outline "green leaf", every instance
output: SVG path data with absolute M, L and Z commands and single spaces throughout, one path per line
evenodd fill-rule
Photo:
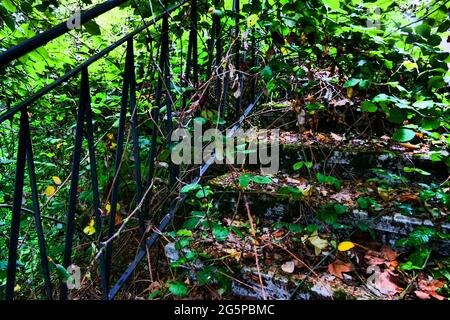
M 227 238 L 229 234 L 229 230 L 223 226 L 219 224 L 215 223 L 217 224 L 214 224 L 212 229 L 214 237 L 219 241 L 225 241 Z
M 242 188 L 246 188 L 249 184 L 251 180 L 251 175 L 247 174 L 240 176 L 239 179 L 239 183 Z
M 428 82 L 428 88 L 431 89 L 438 89 L 444 87 L 446 83 L 445 84 L 444 77 L 442 76 L 433 76 Z
M 199 225 L 200 219 L 195 217 L 196 218 L 191 218 L 186 220 L 183 225 L 184 228 L 189 229 L 194 229 Z
M 177 281 L 169 284 L 169 290 L 174 296 L 179 297 L 185 297 L 188 293 L 188 287 L 183 282 Z
M 428 38 L 430 36 L 431 32 L 431 27 L 426 23 L 422 23 L 422 24 L 416 27 L 415 29 L 416 33 L 420 35 L 425 38 Z
M 194 122 L 196 122 L 203 125 L 206 124 L 207 120 L 205 118 L 201 117 L 196 117 L 195 119 L 194 117 Z
M 257 175 L 259 176 L 254 176 L 250 179 L 255 183 L 260 184 L 268 184 L 272 183 L 272 179 L 268 177 L 264 176 L 261 176 Z
M 425 176 L 429 176 L 432 174 L 428 172 L 418 168 L 404 167 L 403 170 L 404 172 L 409 173 L 413 173 L 415 172 Z
M 205 187 L 201 189 L 196 193 L 196 197 L 200 199 L 205 198 L 212 194 L 213 194 L 213 193 L 209 187 L 207 187 L 209 186 Z
M 335 187 L 336 191 L 338 191 L 339 192 L 341 188 L 341 184 L 339 179 L 336 178 L 331 176 L 328 176 L 318 173 L 316 175 L 318 182 L 323 183 L 329 184 L 333 184 Z
M 87 32 L 93 35 L 100 35 L 101 33 L 101 31 L 99 25 L 93 20 L 86 22 L 83 26 L 85 27 Z
M 338 10 L 340 7 L 340 0 L 322 0 L 324 4 L 328 7 L 333 10 Z
M 9 0 L 2 0 L 1 3 L 7 10 L 13 13 L 15 13 L 17 9 L 15 5 Z
M 441 123 L 440 118 L 423 118 L 421 122 L 421 127 L 426 130 L 434 130 L 438 128 L 439 128 Z
M 176 234 L 178 235 L 176 236 L 183 237 L 192 237 L 193 235 L 192 231 L 185 229 L 182 229 L 178 230 Z
M 313 164 L 314 163 L 310 162 L 309 162 L 302 161 L 298 162 L 293 165 L 293 169 L 295 170 L 299 170 L 304 167 L 308 168 L 312 168 Z
M 318 218 L 324 222 L 331 225 L 336 224 L 338 217 L 342 215 L 347 211 L 347 207 L 336 203 L 328 203 L 320 208 L 318 212 Z
M 442 39 L 439 35 L 435 34 L 431 35 L 428 39 L 428 44 L 431 46 L 437 46 L 441 44 L 442 40 Z
M 365 197 L 361 197 L 357 199 L 357 202 L 360 208 L 365 210 L 369 208 L 369 203 L 367 198 Z
M 182 193 L 187 193 L 191 191 L 196 190 L 201 188 L 201 185 L 197 183 L 190 183 L 192 184 L 188 184 L 182 187 L 180 191 Z
M 393 140 L 400 142 L 407 142 L 412 140 L 415 136 L 415 131 L 411 130 L 412 129 L 401 128 L 396 130 L 392 137 Z
M 415 69 L 418 69 L 418 67 L 417 63 L 412 62 L 408 60 L 406 61 L 404 61 L 403 64 L 408 71 L 411 71 Z
M 361 111 L 366 112 L 372 113 L 377 111 L 378 107 L 374 104 L 369 101 L 364 101 L 361 106 Z
M 398 108 L 393 108 L 389 110 L 389 113 L 387 117 L 388 120 L 393 123 L 399 124 L 403 123 L 404 119 L 405 121 L 407 117 L 407 113 L 405 111 Z
M 356 86 L 359 82 L 360 84 L 361 79 L 351 78 L 353 79 L 351 79 L 344 83 L 343 87 L 345 88 L 352 87 Z
M 269 81 L 273 76 L 273 72 L 270 66 L 266 66 L 261 72 L 261 76 L 263 77 L 265 81 Z

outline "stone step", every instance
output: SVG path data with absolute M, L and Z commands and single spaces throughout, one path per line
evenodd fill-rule
M 371 134 L 383 134 L 388 130 L 394 130 L 394 125 L 388 122 L 382 117 L 368 116 L 361 112 L 356 110 L 356 107 L 346 107 L 340 106 L 318 111 L 310 110 L 311 111 L 296 107 L 294 101 L 281 101 L 283 102 L 261 104 L 249 118 L 251 125 L 261 128 L 273 129 L 276 128 L 287 131 L 298 131 L 302 129 L 325 132 L 346 133 L 349 129 L 361 131 L 365 131 L 369 128 Z
M 435 147 L 424 141 L 416 144 L 395 142 L 386 137 L 368 139 L 340 136 L 335 134 L 315 133 L 308 131 L 301 134 L 294 132 L 280 131 L 278 140 L 276 140 L 274 132 L 269 130 L 261 141 L 266 144 L 271 157 L 271 143 L 279 140 L 279 171 L 283 173 L 295 173 L 294 165 L 302 160 L 313 164 L 312 173 L 319 172 L 329 175 L 333 175 L 342 179 L 366 179 L 370 174 L 369 168 L 381 168 L 397 174 L 413 177 L 416 181 L 420 180 L 426 182 L 432 179 L 438 182 L 444 181 L 449 175 L 449 167 L 442 161 L 436 161 L 440 159 L 445 160 L 449 152 L 438 150 L 439 154 L 433 154 Z M 423 170 L 431 174 L 426 176 L 417 173 L 407 174 L 402 171 L 406 167 Z M 244 167 L 255 170 L 260 168 L 260 164 L 248 164 L 248 159 Z M 305 173 L 308 168 L 303 168 L 301 172 Z M 224 165 L 221 170 L 228 169 Z M 219 173 L 221 168 L 217 166 Z
M 362 224 L 376 231 L 384 242 L 394 245 L 396 240 L 406 236 L 419 226 L 435 227 L 446 234 L 450 233 L 449 213 L 447 208 L 433 199 L 426 206 L 422 205 L 419 194 L 426 187 L 418 185 L 410 184 L 386 186 L 375 181 L 370 182 L 358 181 L 342 181 L 339 192 L 331 185 L 317 183 L 305 178 L 293 178 L 287 175 L 280 175 L 272 177 L 273 183 L 262 185 L 251 182 L 249 186 L 243 189 L 239 189 L 239 176 L 244 173 L 227 174 L 208 181 L 217 200 L 216 206 L 225 212 L 245 212 L 245 206 L 240 193 L 244 190 L 251 211 L 260 218 L 270 221 L 291 221 L 300 218 L 304 224 L 322 224 L 324 214 L 320 220 L 320 211 L 331 203 L 346 206 L 347 212 L 341 215 L 337 214 L 337 223 L 355 227 Z M 442 252 L 450 253 L 450 242 L 444 242 L 440 245 Z

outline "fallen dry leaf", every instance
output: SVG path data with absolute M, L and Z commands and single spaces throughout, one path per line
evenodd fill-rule
M 391 280 L 391 272 L 388 270 L 386 270 L 382 272 L 377 274 L 375 278 L 374 284 L 376 288 L 379 291 L 383 294 L 390 295 L 394 295 L 402 291 L 402 288 L 401 288 Z
M 417 195 L 413 194 L 402 194 L 399 199 L 399 202 L 404 203 L 415 203 L 419 202 L 419 197 Z
M 331 131 L 331 136 L 335 141 L 340 142 L 343 140 L 343 137 L 340 136 L 332 132 Z
M 441 288 L 446 284 L 444 282 L 440 280 L 436 280 L 431 278 L 427 279 L 425 279 L 423 275 L 422 273 L 419 277 L 418 282 L 418 286 L 420 290 L 419 292 L 425 293 L 439 300 L 443 300 L 446 298 L 436 292 L 436 290 L 437 290 Z M 422 297 L 417 296 L 420 298 Z
M 411 144 L 412 143 L 399 143 L 401 146 L 407 149 L 412 150 L 420 149 L 420 146 Z
M 381 250 L 381 253 L 384 258 L 389 261 L 394 261 L 399 255 L 400 254 L 390 248 L 389 246 L 384 245 Z
M 328 272 L 333 275 L 341 279 L 343 279 L 343 277 L 342 273 L 349 272 L 353 271 L 354 269 L 351 263 L 346 263 L 338 259 L 338 260 L 335 261 L 328 266 Z
M 415 293 L 417 297 L 423 300 L 425 300 L 430 299 L 430 295 L 422 291 L 416 290 Z
M 295 268 L 295 262 L 293 261 L 289 261 L 285 263 L 281 266 L 281 269 L 285 272 L 289 273 L 293 273 Z

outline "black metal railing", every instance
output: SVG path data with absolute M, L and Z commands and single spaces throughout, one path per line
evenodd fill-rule
M 46 297 L 52 299 L 53 293 L 46 248 L 46 242 L 42 226 L 35 171 L 28 108 L 39 99 L 62 84 L 81 74 L 80 89 L 72 163 L 63 258 L 63 265 L 66 269 L 72 262 L 72 250 L 74 238 L 78 187 L 80 175 L 80 167 L 83 139 L 87 141 L 90 165 L 92 200 L 96 234 L 99 250 L 99 266 L 101 278 L 101 286 L 104 299 L 113 299 L 145 256 L 148 248 L 153 245 L 186 199 L 186 194 L 181 194 L 173 199 L 168 212 L 157 225 L 157 231 L 145 236 L 146 221 L 143 213 L 142 206 L 147 194 L 144 190 L 149 190 L 154 176 L 160 109 L 164 104 L 167 113 L 166 130 L 168 138 L 173 128 L 169 56 L 170 49 L 169 26 L 170 13 L 190 2 L 191 6 L 189 42 L 184 82 L 185 86 L 191 79 L 195 90 L 199 87 L 198 48 L 198 0 L 185 0 L 165 9 L 162 13 L 109 46 L 19 103 L 0 114 L 0 123 L 9 119 L 13 122 L 15 114 L 20 114 L 20 126 L 17 156 L 8 259 L 7 281 L 5 295 L 7 299 L 13 299 L 15 286 L 19 236 L 26 163 L 28 163 L 28 172 L 32 194 L 33 211 L 40 252 L 40 260 L 44 276 Z M 126 42 L 126 53 L 114 170 L 114 177 L 111 188 L 111 198 L 107 238 L 103 236 L 99 186 L 96 169 L 93 117 L 90 94 L 89 77 L 89 66 Z M 147 185 L 143 189 L 139 144 L 136 93 L 136 81 L 134 47 L 134 37 L 161 20 L 161 35 L 155 103 L 152 112 L 153 127 L 149 154 Z M 139 222 L 139 231 L 144 240 L 136 256 L 115 284 L 110 284 L 114 233 L 116 229 L 115 221 L 120 193 L 118 179 L 120 174 L 124 151 L 125 130 L 128 111 L 131 115 L 129 121 L 133 153 L 136 201 L 136 209 Z M 216 48 L 215 64 L 216 74 L 216 101 L 219 105 L 220 115 L 225 116 L 227 85 L 223 79 L 221 27 L 219 18 L 215 16 L 212 24 L 213 38 L 208 49 L 210 56 L 207 74 L 212 73 L 212 47 Z M 0 70 L 5 69 L 8 64 L 68 32 L 66 22 L 61 24 L 0 54 Z M 126 0 L 109 0 L 81 14 L 82 24 L 126 2 Z M 251 104 L 241 113 L 241 99 L 236 99 L 234 112 L 241 115 L 233 128 L 234 132 L 242 123 L 261 97 L 259 93 Z M 240 61 L 239 30 L 239 0 L 235 0 L 234 8 L 236 19 L 235 32 L 237 69 Z M 169 186 L 175 188 L 177 180 L 177 168 L 169 161 Z M 198 175 L 193 181 L 198 183 L 213 162 L 214 157 L 201 167 Z M 66 284 L 60 283 L 60 299 L 68 299 L 68 289 Z M 186 107 L 185 95 L 181 109 Z M 243 86 L 243 75 L 239 75 L 241 84 Z M 216 0 L 216 6 L 221 2 Z M 162 101 L 165 93 L 165 102 Z

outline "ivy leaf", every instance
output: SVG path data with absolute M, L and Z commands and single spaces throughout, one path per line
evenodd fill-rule
M 357 85 L 359 82 L 360 84 L 361 79 L 360 79 L 353 78 L 349 80 L 342 86 L 345 88 L 353 87 Z
M 412 62 L 408 60 L 406 61 L 404 61 L 402 65 L 409 71 L 411 71 L 415 69 L 418 69 L 418 67 L 417 63 Z
M 263 80 L 269 81 L 273 76 L 273 72 L 270 66 L 266 66 L 261 72 L 261 76 L 265 79 Z
M 13 5 L 13 3 L 9 0 L 2 0 L 1 2 L 4 7 L 9 11 L 13 13 L 15 13 L 17 9 L 15 5 Z
M 323 0 L 323 3 L 331 9 L 334 10 L 338 10 L 340 7 L 340 0 Z
M 196 193 L 196 197 L 200 199 L 205 198 L 212 194 L 213 194 L 213 193 L 208 186 L 206 187 L 205 187 L 200 190 Z
M 416 33 L 420 35 L 425 38 L 426 38 L 430 37 L 431 31 L 431 27 L 426 23 L 422 23 L 422 24 L 416 27 L 415 29 Z
M 183 282 L 177 281 L 169 284 L 169 290 L 174 296 L 179 297 L 185 297 L 188 293 L 188 287 Z
M 249 184 L 251 180 L 251 175 L 246 174 L 239 177 L 239 183 L 242 188 L 246 188 Z
M 255 176 L 251 178 L 253 182 L 257 183 L 258 184 L 270 184 L 272 181 L 272 179 L 268 177 L 262 176 Z
M 377 111 L 377 106 L 369 101 L 364 101 L 361 106 L 361 111 L 366 112 L 372 113 Z
M 293 169 L 295 170 L 299 170 L 304 167 L 308 168 L 312 168 L 313 164 L 314 163 L 310 162 L 309 162 L 302 161 L 298 162 L 293 165 Z
M 223 226 L 219 224 L 214 224 L 212 230 L 214 237 L 219 241 L 225 241 L 227 238 L 229 234 L 229 230 Z
M 193 235 L 192 231 L 184 229 L 179 229 L 176 234 L 178 235 L 176 236 L 183 237 L 192 237 Z
M 84 26 L 86 29 L 86 31 L 92 35 L 100 35 L 101 33 L 101 31 L 99 25 L 94 21 L 92 20 L 85 23 Z
M 409 173 L 413 173 L 415 172 L 425 176 L 429 176 L 432 174 L 424 170 L 418 168 L 404 167 L 403 170 L 404 172 Z
M 201 188 L 201 185 L 197 183 L 190 183 L 192 184 L 188 184 L 182 187 L 180 191 L 182 193 L 187 193 L 191 191 L 196 190 Z
M 415 131 L 411 130 L 412 129 L 401 128 L 396 130 L 392 137 L 393 140 L 400 142 L 407 142 L 412 140 L 415 136 Z

